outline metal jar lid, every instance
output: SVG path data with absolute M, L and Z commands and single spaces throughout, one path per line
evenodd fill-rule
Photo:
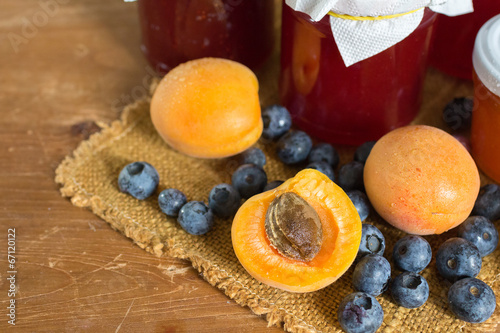
M 485 23 L 479 31 L 476 37 L 473 54 L 473 63 L 474 69 L 482 83 L 492 92 L 496 95 L 500 97 L 500 14 L 495 16 Z

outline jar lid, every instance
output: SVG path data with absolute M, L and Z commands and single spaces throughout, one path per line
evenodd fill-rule
M 492 92 L 498 96 L 500 96 L 500 15 L 496 15 L 484 24 L 477 34 L 474 47 L 473 56 L 473 65 L 477 75 L 484 85 Z

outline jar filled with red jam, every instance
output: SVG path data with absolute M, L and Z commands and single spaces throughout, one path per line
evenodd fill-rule
M 434 31 L 434 35 L 430 53 L 430 65 L 450 75 L 465 79 L 471 80 L 473 71 L 472 56 L 474 41 L 479 30 L 484 23 L 497 14 L 500 14 L 500 0 L 473 0 L 474 12 L 468 14 L 452 17 L 440 14 L 437 16 Z
M 282 102 L 291 112 L 295 124 L 320 140 L 332 143 L 354 145 L 379 138 L 392 129 L 408 124 L 414 119 L 420 108 L 423 84 L 426 72 L 428 48 L 431 37 L 432 27 L 436 14 L 426 9 L 420 25 L 405 39 L 376 55 L 346 67 L 335 42 L 329 22 L 329 14 L 316 23 L 308 15 L 294 10 L 284 3 L 282 18 L 282 28 L 280 94 Z
M 482 27 L 477 35 L 473 52 L 473 57 L 474 109 L 472 115 L 471 140 L 473 156 L 479 168 L 487 175 L 500 184 L 500 71 L 500 14 L 491 19 Z
M 149 62 L 158 72 L 165 73 L 181 63 L 191 60 L 204 57 L 217 57 L 229 59 L 242 63 L 253 69 L 257 69 L 265 62 L 272 52 L 274 45 L 274 21 L 275 1 L 267 0 L 139 0 L 138 5 L 142 36 L 142 50 Z

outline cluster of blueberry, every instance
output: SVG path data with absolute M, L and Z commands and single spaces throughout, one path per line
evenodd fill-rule
M 213 227 L 214 221 L 214 215 L 222 218 L 226 218 L 235 214 L 240 205 L 241 199 L 240 192 L 231 185 L 223 183 L 215 186 L 210 192 L 208 206 L 202 201 L 188 201 L 186 195 L 177 189 L 171 188 L 166 189 L 161 192 L 158 197 L 158 204 L 163 213 L 171 217 L 176 217 L 181 227 L 187 232 L 194 235 L 201 235 L 206 233 Z M 134 162 L 124 167 L 120 173 L 118 179 L 118 184 L 121 191 L 129 194 L 138 199 L 143 200 L 151 196 L 155 191 L 159 183 L 159 175 L 155 168 L 147 162 Z
M 498 245 L 499 237 L 497 230 L 493 224 L 486 216 L 475 215 L 470 217 L 457 228 L 457 237 L 450 238 L 441 245 L 436 254 L 436 267 L 441 276 L 453 283 L 448 292 L 448 302 L 451 310 L 459 319 L 473 323 L 479 323 L 484 321 L 492 315 L 496 306 L 496 298 L 492 289 L 484 282 L 476 278 L 482 268 L 482 257 L 488 255 L 494 251 Z M 485 199 L 480 195 L 476 204 Z M 496 185 L 497 189 L 500 194 L 500 188 Z
M 213 225 L 213 211 L 207 207 L 205 203 L 198 201 L 192 201 L 188 202 L 186 196 L 180 191 L 176 189 L 170 188 L 162 191 L 158 197 L 158 202 L 159 206 L 164 213 L 169 216 L 176 217 L 183 229 L 192 234 L 199 235 L 203 234 L 209 231 Z M 140 161 L 127 164 L 121 171 L 118 178 L 118 184 L 121 191 L 127 193 L 141 201 L 151 196 L 157 189 L 159 182 L 159 175 L 156 169 L 149 163 Z
M 393 249 L 393 259 L 394 265 L 403 272 L 391 280 L 391 266 L 389 262 L 383 255 L 385 248 L 385 239 L 381 231 L 371 224 L 362 224 L 362 239 L 356 260 L 357 262 L 353 274 L 353 286 L 356 292 L 349 295 L 342 301 L 337 313 L 339 322 L 346 332 L 375 332 L 382 324 L 384 312 L 375 297 L 389 289 L 395 303 L 405 308 L 417 308 L 421 306 L 427 301 L 429 294 L 429 286 L 424 277 L 419 274 L 431 261 L 432 253 L 430 244 L 421 236 L 409 235 L 397 241 Z
M 348 332 L 375 332 L 382 323 L 384 312 L 375 297 L 389 289 L 395 303 L 406 308 L 416 308 L 421 306 L 427 301 L 429 294 L 429 286 L 424 277 L 419 274 L 430 262 L 432 258 L 431 246 L 423 237 L 412 235 L 405 236 L 395 243 L 392 255 L 394 266 L 402 272 L 391 281 L 391 267 L 388 261 L 382 256 L 385 250 L 385 239 L 381 231 L 373 225 L 362 224 L 362 238 L 353 275 L 353 286 L 356 291 L 343 300 L 337 312 L 339 323 Z M 457 237 L 450 238 L 441 245 L 436 254 L 436 268 L 440 275 L 452 283 L 448 293 L 448 301 L 450 309 L 459 319 L 473 323 L 479 323 L 488 319 L 495 310 L 496 300 L 493 290 L 485 283 L 475 277 L 479 274 L 482 264 L 482 257 L 490 254 L 496 249 L 499 239 L 498 232 L 491 220 L 500 219 L 500 187 L 494 184 L 490 184 L 481 188 L 472 215 L 457 228 Z
M 239 172 L 233 173 L 233 182 L 234 186 L 225 183 L 219 184 L 212 188 L 209 194 L 209 202 L 208 206 L 202 201 L 188 201 L 186 195 L 177 189 L 171 188 L 166 189 L 161 192 L 158 197 L 158 204 L 163 213 L 171 217 L 176 217 L 181 227 L 187 232 L 194 235 L 201 235 L 206 233 L 213 227 L 214 221 L 214 215 L 222 218 L 226 218 L 234 215 L 239 208 L 242 196 L 247 198 L 253 195 L 252 191 L 256 190 L 261 191 L 268 180 L 263 172 L 264 180 L 263 186 L 252 184 L 246 187 L 239 186 L 240 182 L 245 182 L 245 178 L 241 176 L 241 173 L 245 173 L 247 177 L 256 178 L 262 177 L 261 168 L 250 164 L 244 164 Z M 120 173 L 118 179 L 118 184 L 121 191 L 129 194 L 138 199 L 143 200 L 151 196 L 155 191 L 159 183 L 159 177 L 158 173 L 153 166 L 146 162 L 134 162 L 124 167 Z M 257 174 L 251 173 L 257 169 Z M 248 167 L 252 168 L 249 174 Z

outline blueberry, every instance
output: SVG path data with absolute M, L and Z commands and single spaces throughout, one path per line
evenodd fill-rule
M 133 162 L 133 163 L 126 165 L 121 171 L 118 178 L 118 184 L 121 191 L 129 194 L 138 199 L 143 200 L 152 195 L 155 191 L 159 183 L 159 175 L 155 168 L 150 164 L 146 162 Z
M 448 126 L 454 130 L 461 130 L 470 128 L 471 124 L 471 119 L 473 107 L 473 98 L 468 98 L 463 97 L 461 98 L 455 98 L 446 105 L 443 111 L 443 119 Z
M 183 205 L 187 204 L 187 199 L 185 195 L 180 191 L 173 188 L 168 188 L 170 189 L 163 190 L 158 197 L 158 203 L 160 208 L 165 214 L 169 216 L 174 217 L 178 216 L 179 212 Z
M 482 264 L 481 256 L 477 247 L 470 242 L 462 238 L 455 237 L 449 239 L 442 244 L 439 248 L 436 255 L 436 267 L 441 276 L 452 282 L 465 278 L 477 276 L 479 274 Z
M 370 204 L 366 194 L 358 190 L 352 190 L 354 191 L 350 191 L 346 192 L 346 193 L 354 205 L 360 217 L 361 221 L 363 221 L 369 216 L 370 210 Z
M 384 313 L 380 304 L 376 299 L 376 298 L 368 294 L 360 292 L 355 292 L 345 297 L 340 304 L 337 312 L 337 316 L 341 326 L 348 333 L 371 333 L 376 332 L 383 322 Z
M 367 141 L 359 146 L 356 150 L 354 154 L 354 161 L 356 161 L 360 162 L 364 164 L 366 161 L 372 149 L 376 142 L 374 141 Z
M 264 153 L 261 149 L 254 147 L 248 149 L 241 154 L 242 164 L 253 164 L 258 166 L 262 168 L 266 163 L 266 157 Z
M 308 160 L 310 163 L 317 162 L 325 162 L 329 164 L 334 170 L 338 166 L 340 159 L 339 155 L 336 149 L 331 145 L 327 143 L 319 143 L 312 148 L 309 155 Z
M 319 171 L 328 177 L 330 180 L 335 181 L 335 176 L 334 171 L 330 164 L 326 162 L 312 162 L 305 167 L 307 168 L 314 169 Z
M 359 190 L 363 191 L 364 189 L 363 175 L 364 167 L 363 163 L 356 161 L 352 161 L 342 166 L 339 171 L 338 180 L 338 184 L 344 191 Z
M 239 192 L 232 186 L 226 183 L 222 183 L 217 185 L 213 187 L 209 194 L 209 206 L 215 215 L 222 218 L 226 218 L 234 215 L 237 211 L 240 205 L 241 199 Z
M 284 106 L 278 105 L 273 105 L 266 108 L 262 111 L 262 116 L 264 128 L 263 129 L 262 135 L 264 138 L 273 140 L 278 138 L 287 132 L 290 128 L 292 124 L 292 120 L 289 112 Z
M 463 145 L 470 154 L 471 152 L 471 144 L 470 140 L 467 136 L 458 134 L 454 134 L 453 137 Z
M 353 274 L 353 285 L 355 290 L 369 294 L 374 296 L 378 296 L 386 290 L 389 284 L 391 275 L 391 268 L 389 262 L 384 257 L 379 255 L 369 254 L 360 259 L 356 265 Z
M 498 244 L 499 238 L 498 232 L 492 222 L 485 217 L 481 216 L 471 216 L 463 222 L 458 228 L 458 236 L 467 240 L 474 244 L 479 250 L 481 257 L 483 257 L 493 252 L 496 248 Z
M 177 219 L 182 228 L 187 232 L 193 235 L 202 235 L 206 233 L 213 227 L 214 221 L 212 212 L 205 203 L 198 201 L 190 201 L 182 207 L 180 211 Z
M 239 167 L 232 175 L 232 184 L 238 191 L 241 197 L 247 199 L 254 195 L 262 192 L 264 188 L 267 183 L 267 176 L 264 170 L 256 165 L 250 164 L 244 164 Z
M 382 233 L 378 228 L 371 224 L 363 223 L 362 226 L 362 234 L 361 241 L 357 256 L 357 259 L 359 259 L 366 255 L 371 254 L 383 255 L 385 248 L 385 239 Z
M 295 164 L 306 160 L 309 154 L 312 147 L 312 140 L 305 132 L 296 130 L 298 131 L 291 131 L 286 134 L 278 140 L 277 145 L 277 154 L 281 161 L 286 164 Z
M 475 278 L 466 278 L 454 283 L 450 288 L 448 292 L 448 303 L 452 312 L 461 320 L 472 323 L 481 323 L 488 319 L 494 312 L 496 305 L 496 298 L 492 288 L 482 281 Z
M 500 219 L 500 186 L 496 184 L 489 184 L 481 187 L 472 212 L 472 215 L 478 215 L 483 216 L 487 218 L 491 221 L 495 221 Z
M 277 180 L 267 183 L 263 190 L 264 192 L 267 191 L 274 189 L 284 183 L 284 181 L 280 180 Z
M 390 289 L 392 298 L 400 306 L 411 309 L 420 307 L 427 301 L 429 294 L 429 287 L 425 278 L 417 273 L 413 272 L 403 272 L 392 281 Z
M 415 235 L 408 235 L 398 240 L 393 249 L 393 260 L 396 267 L 403 271 L 408 271 L 417 273 L 423 270 L 430 262 L 432 258 L 432 252 L 430 244 L 423 237 Z

